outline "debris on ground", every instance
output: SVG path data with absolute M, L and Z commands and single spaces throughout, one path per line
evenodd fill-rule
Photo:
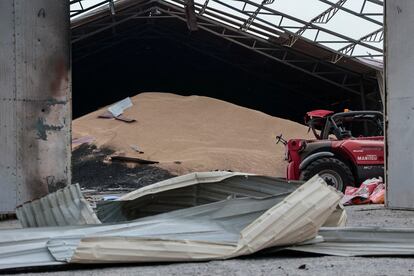
M 130 98 L 127 98 L 111 106 L 106 110 L 102 113 L 97 116 L 99 118 L 110 119 L 114 118 L 114 119 L 122 121 L 128 123 L 136 122 L 136 119 L 129 118 L 123 115 L 122 115 L 125 109 L 132 107 L 132 103 Z
M 98 148 L 93 145 L 83 144 L 72 152 L 72 183 L 79 183 L 82 189 L 90 190 L 86 196 L 92 196 L 100 194 L 111 195 L 115 195 L 124 194 L 132 190 L 176 176 L 165 170 L 153 165 L 144 165 L 136 164 L 132 166 L 124 162 L 110 162 L 109 164 L 104 162 L 105 158 L 114 154 L 115 150 L 105 147 Z
M 128 97 L 110 106 L 107 110 L 115 117 L 117 117 L 123 114 L 125 110 L 133 106 L 133 104 L 130 98 Z
M 306 265 L 307 264 L 303 264 L 299 266 L 298 269 L 306 269 L 307 270 L 308 269 Z
M 130 98 L 133 106 L 123 111 L 123 115 L 129 118 L 137 119 L 137 123 L 129 124 L 120 124 L 113 120 L 107 120 L 96 118 L 107 110 L 107 106 L 103 108 L 79 118 L 73 120 L 73 132 L 75 136 L 92 136 L 97 139 L 93 142 L 98 148 L 107 147 L 117 151 L 124 151 L 126 156 L 149 160 L 155 160 L 161 162 L 155 166 L 168 171 L 172 174 L 179 175 L 197 171 L 228 170 L 284 177 L 285 173 L 284 148 L 275 144 L 274 137 L 283 132 L 286 139 L 299 137 L 312 138 L 312 134 L 307 132 L 308 128 L 302 124 L 268 115 L 264 113 L 232 104 L 224 101 L 202 96 L 183 96 L 166 93 L 142 93 Z M 139 145 L 142 154 L 130 147 L 130 145 Z
M 95 139 L 94 137 L 90 136 L 82 136 L 84 137 L 74 138 L 72 140 L 72 151 L 76 149 L 80 146 L 84 144 L 91 144 Z
M 338 204 L 337 208 L 335 210 L 331 215 L 325 222 L 323 226 L 326 227 L 342 227 L 346 226 L 346 225 L 348 218 L 347 214 L 343 205 L 342 204 Z
M 112 155 L 111 157 L 110 155 L 110 160 L 113 161 L 119 161 L 136 163 L 141 164 L 158 164 L 159 162 L 157 161 L 149 160 L 133 157 L 126 156 L 120 155 Z
M 136 119 L 129 118 L 122 115 L 120 115 L 114 118 L 117 120 L 118 120 L 128 123 L 136 122 Z
M 414 228 L 400 228 L 369 226 L 361 227 L 324 227 L 320 228 L 318 235 L 322 238 L 323 242 L 318 242 L 294 246 L 285 249 L 291 251 L 336 256 L 350 257 L 353 256 L 414 256 Z
M 345 191 L 345 195 L 341 201 L 342 204 L 347 205 L 372 204 L 384 204 L 385 189 L 385 185 L 383 182 L 382 177 L 374 178 L 366 180 L 359 186 L 361 187 L 356 187 L 348 186 Z
M 317 235 L 319 229 L 334 211 L 341 198 L 341 194 L 316 176 L 298 188 L 295 184 L 290 185 L 280 179 L 229 172 L 209 172 L 180 177 L 142 188 L 117 200 L 105 202 L 121 205 L 120 212 L 127 211 L 130 215 L 142 211 L 145 204 L 150 205 L 157 196 L 163 194 L 168 197 L 157 201 L 175 210 L 149 207 L 148 209 L 159 213 L 126 222 L 114 223 L 74 225 L 55 227 L 0 230 L 0 268 L 9 268 L 67 264 L 72 263 L 103 263 L 195 261 L 232 258 L 251 254 L 266 248 L 293 246 L 314 239 Z M 74 185 L 62 191 L 51 194 L 39 200 L 48 203 L 40 206 L 34 202 L 21 208 L 17 215 L 24 225 L 37 215 L 43 222 L 56 224 L 64 221 L 64 217 L 71 217 L 70 221 L 77 217 L 90 218 L 95 213 L 89 208 L 75 209 L 82 197 L 79 193 L 79 186 Z M 182 194 L 181 187 L 191 191 L 188 203 L 192 202 L 193 205 L 176 208 L 175 203 L 181 201 L 174 192 L 186 199 L 189 194 Z M 52 208 L 56 202 L 64 205 L 68 208 Z M 19 240 L 19 246 L 10 246 L 10 240 Z M 197 187 L 204 187 L 208 190 L 197 192 Z M 74 214 L 63 210 L 79 210 Z M 176 201 L 165 201 L 169 197 Z M 60 197 L 68 199 L 59 202 Z M 232 192 L 234 196 L 225 196 Z M 65 196 L 70 192 L 72 197 Z
M 112 113 L 111 114 L 108 110 L 104 110 L 106 111 L 102 111 L 104 112 L 98 115 L 98 118 L 109 119 L 113 119 L 114 117 Z
M 29 202 L 17 207 L 16 211 L 16 215 L 23 227 L 41 227 L 77 225 L 90 224 L 99 224 L 101 223 L 89 204 L 82 195 L 81 190 L 78 184 L 74 184 L 66 187 L 39 199 Z
M 144 152 L 140 150 L 140 148 L 136 145 L 130 145 L 131 148 L 135 151 L 141 154 L 145 153 Z

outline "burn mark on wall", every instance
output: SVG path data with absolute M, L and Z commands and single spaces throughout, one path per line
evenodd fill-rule
M 65 88 L 67 85 L 69 81 L 68 73 L 69 71 L 67 65 L 67 61 L 66 63 L 63 59 L 57 62 L 56 61 L 55 72 L 55 76 L 56 76 L 52 81 L 50 85 L 50 89 L 52 93 L 52 95 L 56 97 L 60 97 L 66 95 L 65 93 L 66 89 Z
M 61 100 L 57 100 L 53 98 L 49 98 L 51 99 L 46 100 L 46 104 L 50 107 L 50 106 L 59 105 L 66 105 L 67 103 L 67 101 Z
M 52 125 L 46 124 L 44 119 L 42 118 L 38 118 L 36 125 L 37 139 L 41 139 L 42 140 L 47 141 L 47 132 L 50 131 L 57 131 L 61 130 L 64 126 Z

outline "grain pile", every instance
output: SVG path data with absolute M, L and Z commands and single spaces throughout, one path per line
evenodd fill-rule
M 129 124 L 118 120 L 96 118 L 107 109 L 103 108 L 73 121 L 73 138 L 79 138 L 90 136 L 94 137 L 94 143 L 99 147 L 107 147 L 124 152 L 126 156 L 159 161 L 158 166 L 175 174 L 182 174 L 194 171 L 229 170 L 277 176 L 285 176 L 284 146 L 275 144 L 275 136 L 281 133 L 287 138 L 312 137 L 307 132 L 307 127 L 291 121 L 270 116 L 261 112 L 245 108 L 216 99 L 199 96 L 192 96 L 188 97 L 165 93 L 142 93 L 132 98 L 133 106 L 125 111 L 124 116 L 138 120 Z M 139 147 L 144 153 L 140 154 L 133 149 L 130 145 Z

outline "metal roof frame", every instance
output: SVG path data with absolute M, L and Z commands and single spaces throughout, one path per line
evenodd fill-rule
M 92 45 L 84 46 L 79 46 L 78 50 L 84 48 L 88 48 L 92 49 L 88 53 L 77 56 L 76 53 L 73 57 L 74 62 L 77 62 L 89 56 L 106 50 L 114 46 L 121 44 L 125 42 L 129 44 L 135 45 L 143 39 L 148 39 L 153 37 L 153 34 L 184 46 L 191 50 L 195 51 L 202 54 L 236 68 L 253 75 L 263 80 L 273 83 L 305 99 L 323 104 L 322 101 L 304 92 L 285 84 L 276 81 L 270 78 L 270 74 L 265 74 L 250 70 L 249 67 L 253 63 L 249 60 L 238 59 L 236 62 L 235 59 L 229 60 L 228 57 L 229 54 L 227 50 L 211 46 L 207 41 L 203 40 L 199 41 L 193 37 L 191 44 L 184 41 L 188 35 L 185 33 L 179 34 L 170 29 L 165 27 L 153 26 L 151 31 L 145 27 L 150 23 L 144 23 L 144 24 L 127 29 L 124 28 L 122 34 L 118 33 L 117 32 L 115 42 L 110 36 L 99 40 L 95 40 Z M 161 17 L 157 15 L 157 19 L 161 18 L 166 19 L 171 17 L 167 16 Z M 146 17 L 139 17 L 139 19 L 143 19 Z M 133 38 L 129 36 L 133 34 Z M 287 105 L 291 105 L 288 102 Z
M 384 54 L 382 47 L 376 47 L 367 42 L 383 42 L 383 23 L 373 17 L 383 15 L 380 13 L 371 13 L 363 12 L 368 2 L 383 8 L 383 2 L 378 0 L 363 0 L 361 4 L 361 9 L 357 11 L 344 7 L 348 0 L 341 0 L 334 2 L 327 0 L 317 0 L 320 2 L 330 6 L 308 22 L 301 19 L 269 7 L 270 4 L 273 4 L 274 0 L 264 0 L 259 3 L 249 0 L 203 0 L 203 2 L 195 2 L 195 6 L 202 6 L 196 11 L 198 17 L 203 16 L 207 10 L 213 10 L 213 4 L 220 5 L 225 8 L 231 10 L 233 15 L 236 15 L 243 21 L 238 23 L 240 30 L 245 32 L 252 31 L 251 33 L 257 31 L 250 28 L 253 22 L 259 23 L 262 28 L 266 27 L 267 31 L 271 31 L 266 35 L 280 35 L 286 37 L 285 45 L 291 47 L 299 38 L 316 44 L 333 52 L 332 56 L 328 59 L 332 62 L 337 62 L 343 57 L 380 57 Z M 380 28 L 373 32 L 366 34 L 359 39 L 355 39 L 335 31 L 326 28 L 322 26 L 334 18 L 338 11 L 341 11 L 369 22 L 378 25 Z M 82 3 L 88 0 L 71 0 L 71 17 L 73 18 L 89 12 L 95 9 L 107 6 L 113 16 L 116 14 L 116 4 L 126 0 L 103 0 L 87 8 L 83 8 Z M 355 46 L 361 46 L 376 52 L 376 54 L 358 55 L 354 55 Z M 159 3 L 167 2 L 178 6 L 183 8 L 186 2 L 181 0 L 158 0 Z M 304 32 L 308 30 L 316 30 L 314 38 L 307 38 L 303 36 Z M 332 36 L 335 39 L 329 40 L 322 40 L 318 38 L 324 34 Z M 334 44 L 345 44 L 337 50 L 329 47 Z M 241 8 L 234 4 L 238 2 L 244 4 Z M 267 20 L 259 16 L 266 15 Z M 78 4 L 81 8 L 74 8 Z
M 370 76 L 335 64 L 344 58 L 368 68 L 366 64 L 354 58 L 348 56 L 357 45 L 364 45 L 366 41 L 381 41 L 383 37 L 381 28 L 357 40 L 335 33 L 314 24 L 327 22 L 331 19 L 347 0 L 332 3 L 331 7 L 308 22 L 302 21 L 291 16 L 265 7 L 271 2 L 264 0 L 260 5 L 249 0 L 236 0 L 243 2 L 245 6 L 256 7 L 255 11 L 249 11 L 244 7 L 240 9 L 225 3 L 226 0 L 204 0 L 203 4 L 194 3 L 194 8 L 197 19 L 198 28 L 203 30 L 283 64 L 361 97 L 362 106 L 365 106 L 365 101 L 371 99 L 365 95 L 364 82 L 368 82 L 376 85 L 375 76 Z M 115 2 L 113 8 L 108 8 L 108 4 L 112 0 L 104 0 L 95 6 L 100 7 L 94 13 L 89 9 L 84 10 L 85 15 L 77 17 L 73 21 L 72 44 L 76 43 L 109 29 L 116 35 L 116 26 L 131 20 L 142 19 L 154 19 L 175 18 L 181 21 L 187 22 L 184 0 L 160 0 L 138 1 L 120 0 Z M 325 32 L 338 36 L 347 44 L 338 52 L 328 49 L 317 41 L 311 41 L 300 36 L 306 29 L 316 29 L 318 33 Z M 296 45 L 299 40 L 303 43 L 312 45 L 321 48 L 325 51 L 325 58 L 316 57 L 296 49 Z M 221 3 L 233 11 L 241 10 L 243 14 L 248 15 L 247 19 L 209 6 L 211 2 Z M 262 13 L 280 17 L 279 25 L 271 24 L 256 16 Z M 282 24 L 285 18 L 300 22 L 304 25 L 300 28 Z M 87 26 L 92 30 L 83 33 L 77 32 L 78 26 Z M 370 96 L 379 91 L 367 91 Z M 78 3 L 84 0 L 75 0 L 70 3 Z M 292 32 L 291 28 L 296 28 L 296 32 Z M 376 72 L 370 68 L 366 71 Z M 80 15 L 82 12 L 77 11 L 76 15 Z M 103 47 L 111 47 L 110 43 Z M 366 17 L 362 12 L 359 16 Z M 327 0 L 318 0 L 323 2 Z

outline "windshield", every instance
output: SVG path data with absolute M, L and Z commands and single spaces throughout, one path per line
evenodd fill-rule
M 367 114 L 353 115 L 349 114 L 349 115 L 334 117 L 331 123 L 326 125 L 327 127 L 325 137 L 330 137 L 330 135 L 335 135 L 338 139 L 349 138 L 368 137 L 383 136 L 383 122 L 382 115 L 374 114 Z

